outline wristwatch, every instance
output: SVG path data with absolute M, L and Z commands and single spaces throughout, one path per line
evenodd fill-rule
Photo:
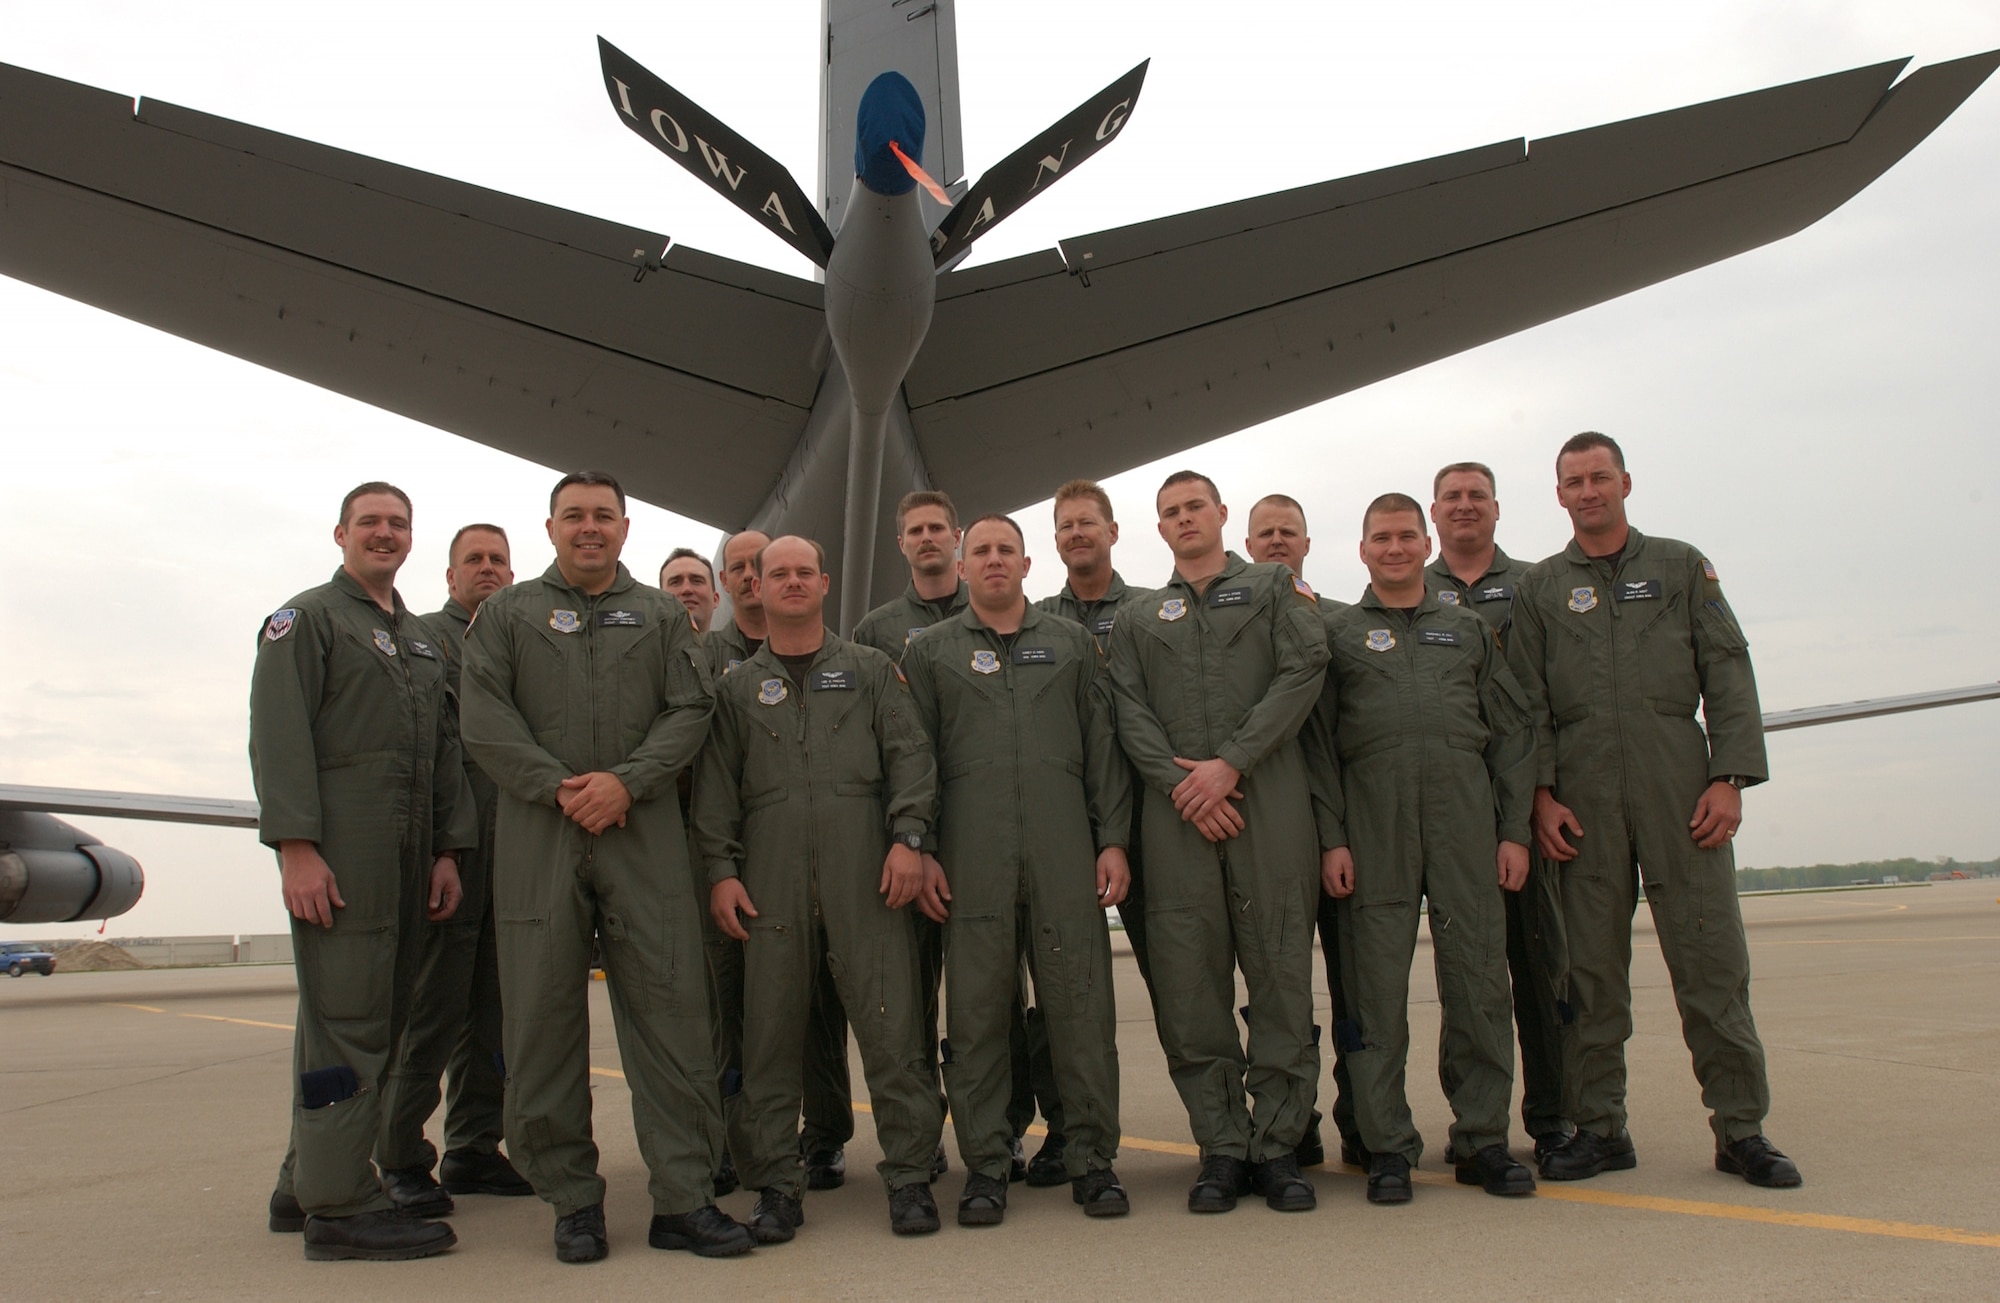
M 1745 788 L 1750 784 L 1750 780 L 1744 776 L 1732 774 L 1724 776 L 1717 781 L 1724 781 L 1739 791 Z
M 892 841 L 914 851 L 921 852 L 923 848 L 923 834 L 912 832 L 903 832 L 892 835 Z

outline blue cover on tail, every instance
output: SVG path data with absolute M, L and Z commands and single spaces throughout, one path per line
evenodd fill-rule
M 855 174 L 872 193 L 891 196 L 908 193 L 917 183 L 888 147 L 893 139 L 914 162 L 922 160 L 926 121 L 922 100 L 912 83 L 902 74 L 892 71 L 877 76 L 863 93 L 857 112 L 855 158 Z

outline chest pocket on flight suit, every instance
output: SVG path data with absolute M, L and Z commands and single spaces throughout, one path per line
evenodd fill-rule
M 809 688 L 808 708 L 820 721 L 819 726 L 831 742 L 835 793 L 840 796 L 880 798 L 883 780 L 880 746 L 872 728 L 874 704 L 858 669 L 845 669 L 850 688 Z M 822 670 L 816 669 L 807 675 L 809 683 Z
M 531 610 L 514 614 L 519 626 L 514 635 L 517 656 L 512 687 L 514 701 L 537 743 L 548 749 L 557 746 L 566 731 L 569 678 L 568 648 L 559 639 L 567 641 L 587 636 L 581 633 L 559 634 L 547 627 L 547 613 L 542 611 L 539 627 Z

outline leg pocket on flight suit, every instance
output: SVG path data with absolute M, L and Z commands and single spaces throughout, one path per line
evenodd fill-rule
M 1071 945 L 1056 924 L 1044 923 L 1035 928 L 1033 939 L 1039 979 L 1035 987 L 1036 1001 L 1044 1018 L 1063 1019 L 1078 1017 L 1089 1011 L 1094 989 L 1090 949 L 1082 939 Z
M 1157 995 L 1179 994 L 1208 988 L 1206 953 L 1211 925 L 1194 906 L 1161 907 L 1149 903 L 1145 916 L 1146 935 L 1154 989 Z
M 679 981 L 678 947 L 664 917 L 650 935 L 632 925 L 632 921 L 615 904 L 607 903 L 601 911 L 598 933 L 613 980 L 622 980 L 626 988 L 620 996 L 632 1014 L 642 1016 L 656 1012 L 673 1017 L 687 1016 L 695 1011 L 695 1003 L 690 1001 L 687 984 Z M 698 1004 L 706 1008 L 706 986 L 700 985 Z
M 298 951 L 318 1017 L 328 1022 L 389 1018 L 392 986 L 396 969 L 397 928 L 394 919 L 353 920 L 341 916 L 332 929 L 311 928 Z

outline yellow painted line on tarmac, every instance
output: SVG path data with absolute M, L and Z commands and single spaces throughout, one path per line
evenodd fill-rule
M 1552 1188 L 1544 1182 L 1535 1197 L 1566 1202 L 1759 1223 L 1819 1229 L 1874 1236 L 1975 1246 L 2000 1248 L 2000 1234 L 1968 1231 L 1958 1228 L 1816 1213 L 1794 1212 L 1759 1207 L 1570 1188 Z
M 1742 1205 L 1557 1186 L 1543 1182 L 1535 1197 L 1554 1201 L 1689 1216 L 1825 1230 L 1853 1234 L 2000 1249 L 2000 1233 L 1977 1232 L 1953 1227 L 1806 1212 L 1797 1212 Z M 1199 1148 L 1192 1144 L 1126 1136 L 1120 1141 L 1123 1148 L 1188 1157 L 1199 1157 Z M 203 1014 L 179 1013 L 178 1017 L 287 1031 L 295 1030 L 292 1025 Z M 1455 1177 L 1416 1170 L 1412 1180 L 1425 1185 L 1455 1186 Z M 620 1070 L 591 1065 L 590 1074 L 624 1081 L 626 1075 Z M 112 1006 L 159 1014 L 168 1012 L 159 1007 L 108 1001 Z M 855 1111 L 872 1114 L 872 1107 L 864 1101 L 853 1101 Z M 1971 938 L 1931 938 L 1935 940 L 2000 940 L 2000 936 Z M 1029 1126 L 1029 1134 L 1046 1135 L 1045 1127 Z M 1346 1172 L 1342 1167 L 1329 1165 L 1321 1171 Z

